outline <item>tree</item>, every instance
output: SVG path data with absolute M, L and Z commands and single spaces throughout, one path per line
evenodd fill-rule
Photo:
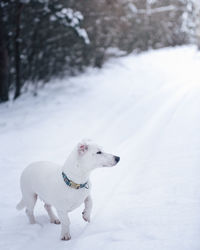
M 0 102 L 4 102 L 8 100 L 8 54 L 6 45 L 5 36 L 4 25 L 2 20 L 3 16 L 3 10 L 4 9 L 0 8 Z
M 16 3 L 16 8 L 15 6 L 16 12 L 16 23 L 15 40 L 15 64 L 16 80 L 16 84 L 14 99 L 18 98 L 20 96 L 21 92 L 21 79 L 20 75 L 21 71 L 21 67 L 20 50 L 20 33 L 21 27 L 20 29 L 21 23 L 21 18 L 22 12 L 24 5 L 20 0 L 17 0 Z
M 31 85 L 31 91 L 36 94 L 40 83 L 44 84 L 49 81 L 52 77 L 62 77 L 65 75 L 74 75 L 83 70 L 90 65 L 100 68 L 109 56 L 115 56 L 127 54 L 133 51 L 137 52 L 169 46 L 173 46 L 200 41 L 200 36 L 199 7 L 194 8 L 194 0 L 167 0 L 163 1 L 155 0 L 89 0 L 85 1 L 63 0 L 1 0 L 0 6 L 1 14 L 0 38 L 1 68 L 0 76 L 1 80 L 1 100 L 7 100 L 6 94 L 12 89 L 16 98 Z
M 2 13 L 2 23 L 1 28 L 5 26 L 5 36 L 1 35 L 1 44 L 3 42 L 3 48 L 8 48 L 9 62 L 9 79 L 8 90 L 14 89 L 14 98 L 19 97 L 25 85 L 28 86 L 28 82 L 31 82 L 34 87 L 34 93 L 36 93 L 39 80 L 40 81 L 49 81 L 52 76 L 60 76 L 67 72 L 72 73 L 77 70 L 82 70 L 84 57 L 85 48 L 87 48 L 90 42 L 86 31 L 81 28 L 80 24 L 83 19 L 83 15 L 79 12 L 67 7 L 66 1 L 56 0 L 49 1 L 47 0 L 35 0 L 31 1 L 27 0 L 9 0 L 11 1 L 2 0 L 0 7 Z M 4 57 L 1 56 L 2 60 L 5 58 L 6 49 L 3 49 L 4 53 Z M 2 65 L 6 66 L 5 59 Z

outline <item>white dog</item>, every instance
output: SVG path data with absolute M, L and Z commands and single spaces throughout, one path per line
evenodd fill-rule
M 89 179 L 90 172 L 97 167 L 110 167 L 115 165 L 119 162 L 120 158 L 116 156 L 102 152 L 100 148 L 95 144 L 83 142 L 83 143 L 78 144 L 72 152 L 63 166 L 48 162 L 37 162 L 30 165 L 23 171 L 20 181 L 22 194 L 22 198 L 17 207 L 18 211 L 26 207 L 26 213 L 31 224 L 35 223 L 35 219 L 33 211 L 38 196 L 43 200 L 45 204 L 44 206 L 50 218 L 51 223 L 60 224 L 61 222 L 61 240 L 68 240 L 71 238 L 69 228 L 70 223 L 68 213 L 78 207 L 84 202 L 85 206 L 84 210 L 82 214 L 84 220 L 90 222 L 90 217 L 92 206 L 92 201 L 90 195 L 91 185 Z M 55 216 L 52 210 L 51 205 L 56 208 L 59 219 Z

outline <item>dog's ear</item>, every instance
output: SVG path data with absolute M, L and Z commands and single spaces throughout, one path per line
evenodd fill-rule
M 85 143 L 79 143 L 78 146 L 78 153 L 82 155 L 83 154 L 88 150 L 88 145 Z

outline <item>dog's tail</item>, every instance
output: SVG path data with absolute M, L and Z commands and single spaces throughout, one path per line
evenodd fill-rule
M 18 210 L 22 210 L 25 206 L 23 199 L 21 199 L 21 201 L 17 204 L 16 209 Z

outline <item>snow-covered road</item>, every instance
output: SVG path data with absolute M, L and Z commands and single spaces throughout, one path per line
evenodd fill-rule
M 101 70 L 90 70 L 86 73 L 78 77 L 57 81 L 50 86 L 46 86 L 36 98 L 25 95 L 14 104 L 5 104 L 0 106 L 0 171 L 1 175 L 0 188 L 0 250 L 7 250 L 44 249 L 55 250 L 67 249 L 74 250 L 122 250 L 200 250 L 200 110 L 200 55 L 192 46 L 173 49 L 165 49 L 145 53 L 139 56 L 131 56 L 111 61 Z M 121 157 L 121 162 L 116 168 L 98 169 L 93 173 L 91 178 L 93 185 L 92 193 L 94 205 L 91 223 L 87 225 L 81 218 L 82 207 L 71 213 L 71 232 L 72 240 L 68 242 L 59 241 L 60 226 L 50 224 L 41 202 L 37 204 L 35 213 L 38 224 L 34 225 L 29 225 L 24 212 L 17 212 L 14 207 L 20 198 L 19 177 L 22 170 L 28 163 L 37 160 L 50 160 L 55 162 L 62 163 L 77 142 L 83 138 L 90 138 L 104 147 L 106 151 L 116 154 Z

